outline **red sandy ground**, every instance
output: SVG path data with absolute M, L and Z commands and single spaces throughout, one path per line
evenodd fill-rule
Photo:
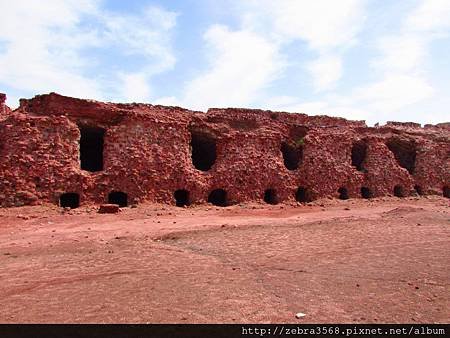
M 125 209 L 118 215 L 100 215 L 92 207 L 65 212 L 53 206 L 28 207 L 0 210 L 0 323 L 26 322 L 43 323 L 89 322 L 215 323 L 252 322 L 344 322 L 349 323 L 450 322 L 450 215 L 449 200 L 439 197 L 398 199 L 390 198 L 371 200 L 321 201 L 308 206 L 280 205 L 241 205 L 224 208 L 206 206 L 187 208 L 147 205 Z M 307 315 L 299 320 L 295 318 L 297 311 Z

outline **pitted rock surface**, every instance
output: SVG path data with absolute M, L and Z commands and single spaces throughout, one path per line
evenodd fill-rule
M 385 126 L 367 127 L 364 121 L 351 121 L 342 118 L 239 108 L 211 109 L 206 113 L 179 108 L 147 104 L 129 104 L 107 103 L 73 98 L 52 93 L 21 100 L 20 107 L 12 111 L 5 105 L 6 95 L 0 94 L 0 206 L 18 206 L 49 202 L 57 204 L 64 193 L 78 193 L 80 205 L 107 203 L 111 192 L 125 192 L 128 205 L 144 201 L 183 205 L 211 202 L 222 205 L 253 201 L 265 201 L 271 203 L 295 201 L 306 202 L 316 199 L 330 197 L 362 198 L 362 187 L 365 196 L 376 197 L 394 195 L 407 196 L 419 193 L 449 196 L 450 168 L 450 123 L 422 126 L 415 123 L 388 122 Z

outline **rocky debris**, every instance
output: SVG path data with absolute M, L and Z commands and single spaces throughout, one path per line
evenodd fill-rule
M 5 107 L 6 107 L 5 103 L 6 99 L 6 95 L 4 93 L 0 93 L 0 116 L 4 114 L 5 114 Z
M 11 113 L 11 109 L 5 104 L 7 96 L 3 93 L 0 93 L 0 119 L 4 116 L 9 115 L 7 114 Z
M 100 205 L 98 212 L 102 214 L 114 214 L 119 212 L 120 210 L 120 209 L 119 205 L 115 204 L 104 204 Z

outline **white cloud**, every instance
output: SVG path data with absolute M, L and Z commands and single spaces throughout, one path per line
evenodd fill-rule
M 422 0 L 406 17 L 402 23 L 398 33 L 382 36 L 377 40 L 377 44 L 380 54 L 373 62 L 380 72 L 389 73 L 395 72 L 400 74 L 403 73 L 424 71 L 423 66 L 426 59 L 429 55 L 429 46 L 435 39 L 444 37 L 449 34 L 450 22 L 450 2 L 446 0 Z
M 166 97 L 162 97 L 158 98 L 152 102 L 152 103 L 156 105 L 175 106 L 186 106 L 187 108 L 187 105 L 186 105 L 176 97 L 174 96 L 164 96 Z
M 0 56 L 0 81 L 12 87 L 23 90 L 34 91 L 44 91 L 55 90 L 59 88 L 74 95 L 92 94 L 99 95 L 99 91 L 95 82 L 78 74 L 78 69 L 82 62 L 76 55 L 82 35 L 76 28 L 80 18 L 88 10 L 92 10 L 94 2 L 86 1 L 78 6 L 76 1 L 53 1 L 49 0 L 44 3 L 40 1 L 30 1 L 0 2 L 0 11 L 3 15 L 0 24 L 0 41 L 6 42 L 6 49 Z M 84 45 L 95 44 L 97 39 L 90 35 L 84 35 Z M 74 39 L 63 39 L 64 34 L 71 35 Z
M 266 108 L 276 110 L 306 113 L 310 115 L 327 115 L 343 117 L 348 119 L 357 120 L 366 120 L 370 126 L 377 122 L 384 122 L 389 120 L 406 121 L 421 121 L 420 116 L 424 114 L 423 105 L 419 109 L 415 109 L 417 104 L 432 96 L 435 91 L 429 83 L 424 79 L 417 75 L 411 75 L 395 75 L 384 78 L 380 80 L 355 89 L 347 95 L 338 95 L 332 94 L 324 96 L 314 101 L 307 101 L 303 102 L 294 97 L 277 97 L 266 100 L 264 104 Z M 444 114 L 427 117 L 429 122 L 437 123 Z
M 417 6 L 409 13 L 396 15 L 395 19 L 400 21 L 399 29 L 364 43 L 377 47 L 377 55 L 369 61 L 372 81 L 344 92 L 334 93 L 328 90 L 335 88 L 344 71 L 342 59 L 346 48 L 354 46 L 365 19 L 364 2 L 297 1 L 284 0 L 275 2 L 269 1 L 238 2 L 237 7 L 241 13 L 242 25 L 241 30 L 233 31 L 221 26 L 217 34 L 210 33 L 208 41 L 213 48 L 212 59 L 208 71 L 189 83 L 183 99 L 179 100 L 172 97 L 162 100 L 174 104 L 185 104 L 203 108 L 210 105 L 230 106 L 241 105 L 312 114 L 325 114 L 354 119 L 365 119 L 369 124 L 390 120 L 409 121 L 419 121 L 424 119 L 424 102 L 435 109 L 431 101 L 437 93 L 434 83 L 428 78 L 426 66 L 431 54 L 430 46 L 433 41 L 446 36 L 450 25 L 448 21 L 450 2 L 434 0 L 418 2 Z M 300 101 L 297 97 L 287 96 L 266 97 L 256 94 L 269 85 L 285 66 L 273 67 L 278 70 L 273 72 L 267 66 L 283 59 L 282 51 L 286 45 L 300 40 L 306 42 L 309 48 L 317 53 L 317 58 L 303 65 L 311 73 L 316 94 L 314 100 Z M 261 64 L 267 76 L 255 77 L 256 81 L 242 88 L 246 81 L 234 81 L 242 73 L 246 73 L 245 80 L 259 66 L 244 62 L 245 57 L 238 52 L 233 53 L 234 59 L 226 47 L 230 45 L 230 39 L 241 34 L 262 41 L 271 51 Z M 427 116 L 429 122 L 437 122 L 442 113 Z M 247 55 L 257 55 L 256 48 L 251 47 L 249 51 L 241 49 Z M 244 45 L 253 46 L 245 41 Z
M 181 102 L 185 105 L 195 109 L 204 110 L 209 107 L 218 106 L 245 106 L 251 104 L 258 96 L 261 90 L 279 75 L 285 65 L 279 53 L 277 46 L 258 35 L 247 30 L 231 31 L 227 26 L 216 25 L 209 28 L 204 36 L 209 52 L 209 67 L 206 71 L 187 83 L 185 91 Z
M 184 82 L 180 97 L 169 96 L 158 99 L 154 103 L 183 106 L 204 110 L 211 106 L 246 106 L 341 116 L 356 119 L 366 118 L 370 123 L 387 120 L 423 120 L 426 110 L 428 122 L 443 119 L 446 111 L 432 115 L 429 111 L 448 107 L 446 88 L 429 75 L 432 66 L 433 48 L 438 40 L 448 38 L 450 31 L 450 0 L 413 0 L 408 3 L 417 5 L 409 12 L 388 12 L 399 7 L 383 4 L 379 10 L 385 14 L 377 26 L 364 31 L 364 41 L 359 36 L 366 20 L 366 1 L 298 0 L 252 0 L 242 1 L 230 0 L 221 4 L 228 10 L 230 1 L 235 5 L 237 27 L 213 24 L 207 28 L 203 36 L 207 61 L 203 70 Z M 177 22 L 177 13 L 150 6 L 137 13 L 114 13 L 104 9 L 102 0 L 17 0 L 13 2 L 0 0 L 0 11 L 3 15 L 0 24 L 0 84 L 13 89 L 9 98 L 15 100 L 14 94 L 55 91 L 69 95 L 107 100 L 132 101 L 150 101 L 154 95 L 152 81 L 156 74 L 173 69 L 176 61 L 171 45 L 171 35 Z M 358 67 L 368 61 L 367 78 L 371 80 L 357 87 L 342 86 L 341 78 L 346 73 L 344 58 L 348 49 L 363 46 L 362 60 L 358 60 Z M 288 86 L 291 94 L 299 82 L 310 84 L 314 90 L 306 101 L 301 101 L 296 97 L 279 95 L 280 90 Z M 293 80 L 296 70 L 299 74 L 292 84 L 284 83 L 271 94 L 275 83 L 286 75 Z M 298 89 L 299 95 L 305 97 L 311 91 L 302 84 Z M 367 61 L 367 53 L 373 46 L 377 54 Z M 102 56 L 108 58 L 109 69 L 105 69 Z M 390 26 L 390 20 L 395 20 L 396 30 Z M 306 69 L 310 77 L 300 78 Z M 380 34 L 386 27 L 390 27 L 388 33 Z M 311 59 L 304 61 L 307 55 L 313 55 Z M 359 78 L 356 74 L 351 83 Z
M 333 55 L 324 55 L 313 61 L 307 64 L 307 69 L 313 76 L 313 80 L 314 86 L 318 92 L 333 87 L 340 78 L 342 74 L 342 62 L 341 58 Z
M 353 97 L 358 102 L 364 103 L 364 106 L 370 106 L 373 111 L 384 112 L 395 111 L 420 101 L 431 96 L 433 94 L 434 90 L 431 85 L 427 83 L 427 81 L 419 76 L 415 75 L 393 74 L 395 75 L 390 75 L 377 82 L 372 83 L 364 87 L 358 89 L 354 92 Z
M 151 90 L 147 78 L 145 74 L 139 73 L 133 74 L 127 73 L 119 76 L 120 80 L 123 85 L 120 91 L 122 97 L 124 98 L 119 101 L 134 102 L 146 102 L 150 96 Z
M 148 74 L 158 73 L 165 70 L 171 69 L 175 63 L 175 58 L 170 48 L 170 32 L 174 27 L 176 23 L 176 13 L 165 11 L 159 8 L 149 7 L 144 10 L 140 15 L 132 15 L 107 13 L 102 13 L 99 18 L 103 24 L 102 39 L 121 48 L 121 52 L 127 55 L 141 55 L 147 57 L 151 62 L 145 66 L 145 72 Z
M 428 77 L 427 70 L 430 54 L 431 43 L 438 39 L 448 36 L 450 25 L 450 2 L 446 0 L 424 0 L 417 3 L 414 9 L 402 17 L 399 13 L 395 17 L 401 21 L 399 31 L 384 35 L 376 39 L 375 44 L 379 53 L 370 61 L 373 81 L 356 88 L 346 93 L 322 95 L 313 101 L 302 102 L 292 97 L 278 97 L 264 101 L 269 108 L 298 112 L 307 112 L 311 114 L 327 114 L 354 119 L 365 119 L 371 124 L 388 120 L 424 120 L 423 103 L 428 101 L 428 107 L 436 107 L 431 100 L 435 100 L 434 96 L 437 92 L 435 85 Z M 310 49 L 317 51 L 319 57 L 305 65 L 312 76 L 314 86 L 317 92 L 333 89 L 343 73 L 342 64 L 343 49 L 354 44 L 364 21 L 364 3 L 355 1 L 341 2 L 319 1 L 310 2 L 297 1 L 263 2 L 261 6 L 264 15 L 257 9 L 246 16 L 246 22 L 249 27 L 256 27 L 261 31 L 267 31 L 281 40 L 289 42 L 298 39 L 306 41 Z M 428 121 L 436 122 L 440 113 L 428 117 Z M 262 3 L 257 1 L 255 6 Z
M 259 30 L 263 30 L 265 26 L 276 35 L 279 39 L 286 40 L 303 40 L 307 42 L 312 49 L 321 51 L 328 50 L 335 47 L 339 47 L 353 43 L 356 36 L 365 18 L 364 9 L 365 1 L 355 0 L 343 0 L 339 1 L 321 0 L 309 1 L 311 0 L 281 0 L 277 1 L 263 0 L 252 0 L 248 3 L 239 4 L 244 8 L 249 8 L 249 12 L 244 16 L 246 25 Z
M 377 58 L 373 60 L 373 65 L 379 70 L 383 72 L 407 72 L 415 69 L 422 64 L 427 53 L 424 39 L 420 36 L 415 36 L 408 34 L 404 34 L 396 36 L 385 36 L 378 39 L 377 44 L 380 54 Z
M 436 92 L 436 90 L 427 76 L 426 62 L 430 55 L 430 45 L 435 39 L 444 37 L 448 33 L 450 12 L 450 1 L 426 0 L 419 3 L 405 18 L 401 24 L 398 32 L 379 37 L 377 43 L 379 54 L 371 61 L 379 75 L 379 79 L 358 88 L 351 95 L 351 100 L 356 103 L 369 109 L 374 114 L 368 119 L 393 120 L 397 119 L 408 120 L 420 120 L 420 112 L 412 113 L 411 108 L 422 101 L 431 99 Z
M 315 51 L 318 55 L 317 59 L 311 61 L 307 68 L 311 75 L 313 84 L 317 91 L 325 91 L 333 88 L 341 77 L 343 72 L 342 65 L 342 56 L 345 50 L 356 43 L 356 37 L 362 27 L 365 20 L 365 1 L 355 0 L 343 0 L 339 1 L 319 0 L 312 1 L 306 0 L 288 0 L 272 1 L 268 0 L 260 1 L 253 0 L 248 3 L 241 4 L 240 7 L 249 11 L 243 15 L 245 26 L 252 30 L 264 32 L 280 43 L 288 43 L 298 40 L 305 41 L 311 50 Z
M 364 1 L 348 0 L 337 2 L 322 0 L 313 1 L 284 0 L 280 1 L 260 1 L 234 2 L 241 25 L 240 29 L 234 30 L 222 25 L 212 25 L 203 36 L 210 54 L 208 70 L 186 83 L 184 92 L 179 100 L 169 97 L 158 99 L 158 103 L 178 104 L 202 110 L 212 106 L 254 106 L 263 100 L 263 91 L 286 70 L 287 63 L 282 51 L 283 47 L 290 42 L 302 40 L 307 42 L 310 47 L 318 53 L 318 58 L 307 64 L 307 70 L 311 73 L 316 91 L 331 89 L 342 75 L 341 51 L 347 46 L 352 45 L 364 19 Z
M 405 23 L 405 27 L 410 30 L 413 30 L 418 32 L 441 33 L 448 34 L 447 28 L 450 28 L 450 2 L 447 0 L 422 0 L 416 8 L 408 17 Z
M 177 14 L 151 7 L 136 15 L 119 16 L 104 10 L 98 0 L 18 0 L 13 2 L 0 0 L 0 12 L 2 16 L 0 23 L 0 43 L 5 44 L 0 54 L 0 83 L 23 92 L 38 93 L 53 91 L 68 95 L 101 99 L 111 99 L 119 97 L 121 90 L 128 87 L 132 81 L 139 81 L 140 95 L 148 94 L 148 83 L 152 75 L 171 68 L 175 61 L 170 49 L 169 33 L 175 24 Z M 145 59 L 147 66 L 137 74 L 133 71 L 117 67 L 102 74 L 99 69 L 100 62 L 97 57 L 88 56 L 84 51 L 92 46 L 101 51 L 110 48 L 116 53 L 126 56 L 137 55 Z
M 420 2 L 413 10 L 405 15 L 398 31 L 383 35 L 376 39 L 375 43 L 378 53 L 371 61 L 372 71 L 371 75 L 375 80 L 355 88 L 344 94 L 331 94 L 323 95 L 313 101 L 301 101 L 294 97 L 281 96 L 268 99 L 264 103 L 271 109 L 295 112 L 305 112 L 313 115 L 324 114 L 349 118 L 367 120 L 368 124 L 390 120 L 409 121 L 425 121 L 432 123 L 443 121 L 445 113 L 437 111 L 434 115 L 429 112 L 445 106 L 446 99 L 442 99 L 442 90 L 440 103 L 436 105 L 437 100 L 434 96 L 438 91 L 428 77 L 426 66 L 431 53 L 430 46 L 434 40 L 448 36 L 450 25 L 450 1 L 429 0 Z M 307 65 L 310 71 L 314 74 L 316 88 L 325 87 L 329 84 L 334 84 L 339 75 L 339 58 L 327 57 L 331 54 L 322 54 L 317 60 Z

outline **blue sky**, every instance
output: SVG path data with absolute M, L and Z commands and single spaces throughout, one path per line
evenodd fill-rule
M 118 102 L 143 102 L 180 106 L 205 111 L 209 107 L 247 107 L 327 115 L 366 120 L 369 125 L 390 120 L 436 123 L 450 120 L 450 0 L 406 0 L 402 1 L 374 0 L 275 0 L 139 0 L 0 0 L 0 91 L 8 94 L 8 104 L 13 107 L 18 106 L 18 99 L 52 91 L 71 96 Z

